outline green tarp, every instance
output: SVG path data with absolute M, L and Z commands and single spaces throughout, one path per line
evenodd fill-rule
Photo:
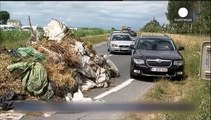
M 12 64 L 8 66 L 7 65 L 7 69 L 11 72 L 15 70 L 15 69 L 19 69 L 22 70 L 21 76 L 20 76 L 22 81 L 22 85 L 26 91 L 27 91 L 35 96 L 39 96 L 44 99 L 50 99 L 53 95 L 54 94 L 50 84 L 47 78 L 47 74 L 46 71 L 42 65 L 38 62 L 21 62 L 13 64 Z
M 30 47 L 22 47 L 17 49 L 16 52 L 22 57 L 33 57 L 37 59 L 38 60 L 44 60 L 45 58 L 45 56 L 41 53 L 35 50 L 33 47 L 29 46 Z

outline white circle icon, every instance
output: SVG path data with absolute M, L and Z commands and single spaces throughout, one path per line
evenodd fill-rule
M 179 9 L 178 12 L 179 16 L 182 17 L 186 17 L 188 14 L 188 10 L 184 7 L 183 7 Z

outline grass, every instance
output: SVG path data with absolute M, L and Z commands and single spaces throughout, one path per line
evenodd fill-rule
M 81 37 L 80 39 L 85 42 L 87 42 L 93 44 L 94 44 L 106 41 L 108 38 L 108 34 L 104 34 L 102 35 L 98 35 L 85 37 Z
M 30 32 L 24 31 L 12 30 L 14 31 L 0 31 L 0 46 L 3 46 L 7 48 L 8 49 L 15 49 L 19 47 L 21 47 L 21 45 L 26 45 L 26 43 L 29 38 L 31 34 Z M 101 33 L 99 32 L 94 33 L 99 35 L 89 35 L 89 37 L 86 33 L 86 37 L 77 37 L 77 36 L 76 34 L 76 39 L 80 39 L 84 42 L 87 42 L 93 44 L 99 43 L 107 40 L 108 34 L 105 34 L 103 31 L 103 34 L 99 34 Z M 94 30 L 96 29 L 92 30 L 92 31 L 96 31 Z
M 10 31 L 0 31 L 0 46 L 4 46 L 8 49 L 13 49 L 21 46 L 22 45 L 26 44 L 26 42 L 29 38 L 31 33 L 26 31 L 23 31 L 14 30 Z
M 90 29 L 92 28 L 86 28 L 88 29 L 83 29 L 73 30 L 73 32 L 76 38 L 77 37 L 84 37 L 97 35 L 109 33 L 110 31 L 109 30 L 105 30 L 100 28 L 94 28 Z
M 196 110 L 191 112 L 164 112 L 160 111 L 151 113 L 128 113 L 123 116 L 124 120 L 210 120 L 210 81 L 202 80 L 198 77 L 199 72 L 200 60 L 200 56 L 199 54 L 203 41 L 208 41 L 209 39 L 208 37 L 196 36 L 189 36 L 183 35 L 169 34 L 170 37 L 174 40 L 177 45 L 181 45 L 185 47 L 185 50 L 181 52 L 185 60 L 185 72 L 187 76 L 188 77 L 183 80 L 179 81 L 175 81 L 167 79 L 160 79 L 156 81 L 154 86 L 143 96 L 145 97 L 140 98 L 139 101 L 150 102 L 192 102 L 196 106 Z

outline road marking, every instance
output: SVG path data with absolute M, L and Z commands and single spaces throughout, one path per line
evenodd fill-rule
M 114 55 L 110 54 L 107 56 L 110 57 Z
M 108 95 L 121 89 L 125 87 L 131 83 L 134 79 L 129 79 L 119 85 L 111 89 L 110 90 L 103 93 L 93 98 L 96 99 L 100 99 Z

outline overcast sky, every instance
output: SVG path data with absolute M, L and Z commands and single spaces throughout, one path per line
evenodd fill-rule
M 102 2 L 92 1 L 65 1 L 41 1 L 37 2 L 33 1 L 34 2 L 26 1 L 28 2 L 20 1 L 16 1 L 18 2 L 12 1 L 7 2 L 2 0 L 0 4 L 0 9 L 8 11 L 11 19 L 16 19 L 21 20 L 23 25 L 28 25 L 27 16 L 31 16 L 31 20 L 33 25 L 38 25 L 45 26 L 50 22 L 51 18 L 55 18 L 61 20 L 69 26 L 74 27 L 96 27 L 107 28 L 109 29 L 113 27 L 120 28 L 123 24 L 131 27 L 134 29 L 138 29 L 144 25 L 155 17 L 155 18 L 160 24 L 167 23 L 167 18 L 166 20 L 165 12 L 167 11 L 167 7 L 168 1 L 122 1 L 120 2 L 116 1 L 108 2 L 100 1 Z

